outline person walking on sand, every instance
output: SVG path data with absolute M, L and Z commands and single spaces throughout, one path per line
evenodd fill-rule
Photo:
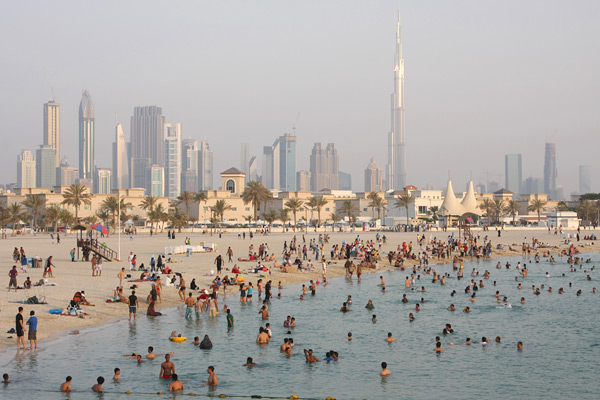
M 43 274 L 43 278 L 46 278 L 47 273 L 49 277 L 52 278 L 54 277 L 52 273 L 52 267 L 56 267 L 55 266 L 52 262 L 52 260 L 53 256 L 49 256 L 47 260 L 46 259 L 46 263 Z
M 118 272 L 117 276 L 119 279 L 119 287 L 122 288 L 123 286 L 124 281 L 125 277 L 125 268 L 123 267 L 119 273 Z

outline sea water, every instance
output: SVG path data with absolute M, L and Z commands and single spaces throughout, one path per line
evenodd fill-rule
M 1 373 L 8 372 L 13 383 L 0 388 L 0 398 L 145 399 L 174 397 L 166 393 L 170 382 L 158 378 L 163 357 L 137 365 L 135 360 L 121 356 L 134 352 L 145 354 L 148 346 L 153 346 L 157 354 L 172 352 L 177 374 L 188 392 L 204 397 L 224 394 L 247 398 L 257 395 L 287 398 L 294 393 L 301 398 L 374 399 L 464 399 L 487 398 L 512 399 L 565 398 L 600 399 L 600 382 L 597 363 L 600 355 L 599 318 L 600 293 L 592 294 L 600 274 L 589 269 L 595 264 L 600 265 L 600 253 L 591 253 L 592 262 L 572 273 L 564 257 L 556 264 L 517 257 L 500 259 L 513 265 L 510 269 L 496 269 L 497 260 L 465 262 L 465 278 L 457 281 L 450 265 L 434 265 L 438 273 L 450 272 L 452 276 L 444 286 L 431 282 L 431 275 L 421 274 L 415 288 L 426 287 L 424 293 L 404 288 L 404 279 L 409 273 L 395 270 L 363 275 L 362 282 L 343 278 L 331 279 L 328 286 L 318 285 L 316 296 L 308 295 L 300 302 L 301 286 L 293 285 L 282 288 L 282 299 L 272 299 L 269 309 L 273 335 L 270 345 L 262 346 L 255 344 L 258 328 L 265 325 L 258 314 L 260 306 L 255 288 L 253 304 L 240 304 L 237 292 L 219 298 L 220 310 L 227 303 L 235 319 L 235 328 L 228 329 L 224 312 L 214 319 L 204 315 L 199 319 L 185 320 L 183 306 L 164 310 L 166 315 L 152 318 L 143 315 L 135 322 L 123 321 L 92 329 L 51 342 L 42 342 L 38 351 L 17 353 L 11 348 L 1 358 Z M 479 290 L 473 304 L 463 290 L 470 282 L 473 267 L 478 270 L 485 287 Z M 339 352 L 339 361 L 306 364 L 302 349 L 310 349 L 322 360 L 329 349 Z M 218 388 L 211 389 L 204 385 L 209 364 L 214 366 L 219 380 Z M 200 350 L 192 344 L 193 337 L 209 335 L 214 347 L 210 350 Z M 278 350 L 284 337 L 293 337 L 296 345 L 290 358 Z M 74 393 L 67 395 L 56 392 L 66 375 L 71 375 Z M 92 393 L 90 389 L 99 375 L 105 376 L 104 395 Z M 515 281 L 518 271 L 514 268 L 519 261 L 528 265 L 528 278 Z M 298 326 L 289 334 L 282 324 L 288 314 L 295 317 Z M 502 308 L 493 296 L 496 290 L 507 297 L 513 308 Z M 189 339 L 183 343 L 173 343 L 167 339 L 173 329 Z M 387 362 L 392 375 L 384 379 L 379 376 L 381 361 Z M 343 314 L 339 310 L 349 294 L 353 300 L 351 311 Z M 434 352 L 434 337 L 442 336 L 443 353 Z M 112 377 L 115 366 L 121 369 L 121 383 L 113 383 Z M 446 322 L 452 325 L 454 334 L 441 335 Z M 242 367 L 249 356 L 259 365 L 253 368 Z M 534 295 L 531 286 L 546 286 L 539 296 Z M 384 341 L 389 331 L 397 340 L 393 344 Z M 385 293 L 378 285 L 382 275 L 387 283 Z M 479 343 L 483 335 L 492 341 L 487 347 Z M 364 309 L 369 299 L 373 300 L 375 310 Z M 517 351 L 517 341 L 524 342 L 524 351 Z M 473 339 L 474 345 L 464 345 L 466 336 Z M 450 303 L 454 303 L 457 312 L 446 311 Z M 407 294 L 410 303 L 401 303 L 402 294 Z M 411 323 L 407 317 L 411 311 L 417 319 Z M 471 314 L 461 312 L 466 305 L 472 308 Z M 421 303 L 422 311 L 415 312 L 415 303 Z M 491 273 L 490 279 L 483 279 L 485 269 Z M 501 345 L 494 342 L 495 336 L 502 336 Z M 372 314 L 377 314 L 377 323 L 371 323 Z M 355 340 L 345 339 L 351 330 Z M 277 281 L 272 292 L 277 297 Z M 557 294 L 560 287 L 564 288 L 565 294 Z M 256 277 L 246 276 L 255 283 Z

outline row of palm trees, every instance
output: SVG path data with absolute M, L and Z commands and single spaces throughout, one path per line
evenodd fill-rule
M 505 216 L 511 216 L 513 225 L 515 225 L 516 216 L 518 213 L 518 204 L 516 200 L 486 199 L 478 206 L 483 211 L 485 216 L 487 217 L 490 224 L 497 223 Z M 541 213 L 546 209 L 547 201 L 539 199 L 532 199 L 527 208 L 529 212 L 536 212 L 538 217 L 538 223 L 541 219 Z

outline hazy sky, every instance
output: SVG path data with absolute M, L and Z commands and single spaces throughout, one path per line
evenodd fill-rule
M 578 165 L 591 164 L 593 172 L 592 190 L 600 191 L 598 153 L 600 142 L 600 1 L 479 1 L 246 1 L 144 1 L 5 1 L 0 14 L 0 114 L 2 141 L 0 152 L 0 183 L 16 182 L 16 157 L 22 148 L 36 149 L 42 142 L 42 105 L 54 94 L 61 107 L 61 153 L 77 164 L 78 107 L 83 87 L 90 90 L 96 113 L 96 166 L 110 168 L 115 112 L 124 126 L 127 139 L 134 105 L 160 105 L 168 122 L 182 122 L 183 136 L 208 140 L 215 155 L 215 172 L 239 165 L 240 142 L 250 142 L 252 153 L 257 155 L 278 136 L 289 131 L 300 111 L 296 132 L 298 169 L 309 169 L 309 154 L 314 141 L 335 142 L 340 158 L 340 169 L 353 175 L 353 190 L 364 190 L 364 169 L 373 155 L 383 169 L 387 161 L 387 134 L 390 129 L 390 95 L 393 89 L 393 68 L 397 7 L 402 14 L 405 73 L 405 104 L 408 183 L 421 187 L 429 183 L 443 188 L 450 172 L 457 189 L 463 188 L 471 172 L 476 183 L 494 180 L 504 183 L 504 153 L 522 152 L 524 177 L 543 176 L 544 141 L 557 143 L 558 183 L 565 186 L 565 193 L 578 190 Z

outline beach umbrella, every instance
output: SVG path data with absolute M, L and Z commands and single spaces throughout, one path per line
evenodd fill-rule
M 91 229 L 95 230 L 104 234 L 108 234 L 108 230 L 103 225 L 99 224 L 95 224 L 90 226 Z

